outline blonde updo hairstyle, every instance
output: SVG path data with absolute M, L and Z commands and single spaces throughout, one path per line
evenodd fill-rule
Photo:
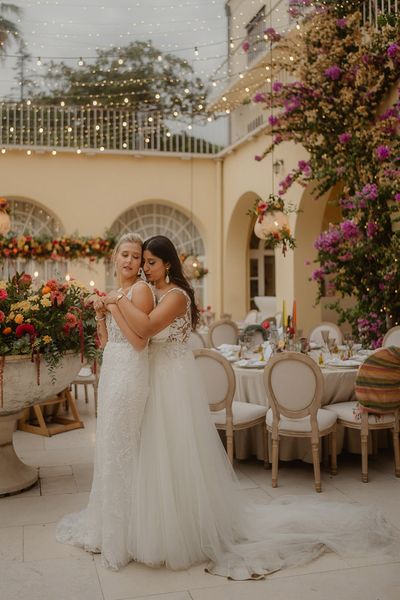
M 118 275 L 117 274 L 115 265 L 117 256 L 121 246 L 125 243 L 134 243 L 138 244 L 142 249 L 143 245 L 143 240 L 139 234 L 131 232 L 123 234 L 118 240 L 113 250 L 111 258 L 112 263 L 114 267 L 114 276 Z

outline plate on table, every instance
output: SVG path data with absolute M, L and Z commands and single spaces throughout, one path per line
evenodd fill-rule
M 322 348 L 323 347 L 319 344 L 315 342 L 310 342 L 309 345 L 311 350 L 317 350 Z
M 351 359 L 347 360 L 335 359 L 331 359 L 333 360 L 328 360 L 325 362 L 325 366 L 331 368 L 331 367 L 336 368 L 348 368 L 355 369 L 359 367 L 362 363 L 359 361 L 353 360 Z
M 260 369 L 264 368 L 267 363 L 266 361 L 263 361 L 252 359 L 249 360 L 243 359 L 236 362 L 235 366 L 242 368 L 249 368 Z

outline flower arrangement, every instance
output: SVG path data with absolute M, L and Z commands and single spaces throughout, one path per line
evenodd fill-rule
M 64 236 L 59 238 L 41 237 L 37 237 L 29 235 L 16 236 L 12 235 L 0 236 L 0 259 L 11 258 L 20 258 L 40 260 L 44 260 L 48 259 L 57 261 L 68 260 L 74 260 L 87 258 L 91 261 L 97 261 L 101 259 L 109 260 L 113 249 L 115 245 L 115 237 L 109 237 L 104 238 L 98 237 L 81 237 L 77 236 L 71 237 Z
M 347 320 L 367 344 L 378 346 L 387 327 L 400 323 L 400 241 L 399 237 L 400 209 L 399 177 L 400 173 L 400 100 L 396 100 L 392 106 L 381 108 L 384 99 L 397 83 L 400 75 L 400 20 L 398 15 L 380 14 L 378 31 L 371 25 L 362 25 L 359 2 L 290 0 L 291 15 L 297 18 L 305 17 L 302 26 L 302 38 L 291 42 L 286 40 L 281 44 L 292 45 L 293 62 L 281 66 L 296 76 L 298 80 L 285 84 L 275 80 L 263 101 L 268 110 L 274 109 L 269 121 L 272 132 L 272 144 L 256 160 L 260 160 L 282 142 L 291 141 L 301 144 L 308 151 L 308 161 L 302 161 L 280 184 L 279 194 L 283 195 L 294 181 L 307 186 L 313 180 L 316 196 L 333 189 L 337 190 L 335 200 L 342 210 L 342 221 L 331 225 L 315 242 L 319 265 L 311 276 L 319 285 L 319 298 L 324 291 L 326 278 L 337 296 L 352 296 L 356 301 L 354 308 L 343 310 L 336 301 L 331 306 L 339 312 L 341 321 Z
M 30 275 L 18 273 L 7 281 L 0 281 L 0 356 L 15 355 L 43 356 L 52 376 L 65 353 L 71 351 L 80 352 L 82 360 L 84 356 L 92 362 L 98 355 L 95 315 L 93 308 L 93 294 L 86 289 L 84 285 L 74 280 L 67 282 L 60 282 L 52 279 L 36 287 Z
M 286 208 L 282 198 L 271 193 L 266 200 L 256 199 L 252 208 L 246 213 L 257 218 L 255 228 L 255 232 L 258 237 L 265 240 L 265 246 L 273 249 L 279 246 L 282 248 L 283 255 L 285 255 L 288 249 L 295 249 L 295 240 L 291 233 L 287 220 L 287 213 L 294 212 L 294 208 L 290 206 Z

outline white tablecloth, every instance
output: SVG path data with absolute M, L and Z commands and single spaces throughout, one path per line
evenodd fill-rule
M 324 390 L 322 400 L 322 405 L 352 400 L 354 399 L 354 385 L 358 369 L 340 368 L 321 368 L 324 380 Z M 236 378 L 236 391 L 234 400 L 269 406 L 263 382 L 263 369 L 240 368 L 233 366 Z M 254 429 L 235 432 L 235 450 L 236 458 L 243 459 L 254 453 L 261 461 L 263 459 L 262 440 L 261 428 L 252 428 Z M 312 463 L 310 444 L 308 440 L 297 438 L 283 438 L 280 444 L 280 459 L 285 460 L 299 459 Z M 343 428 L 339 427 L 338 432 L 338 451 L 340 452 L 343 446 Z

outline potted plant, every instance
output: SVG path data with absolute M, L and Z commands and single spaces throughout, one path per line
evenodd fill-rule
M 37 470 L 23 464 L 16 455 L 12 443 L 12 434 L 25 408 L 45 401 L 65 389 L 78 373 L 84 358 L 94 361 L 98 353 L 92 294 L 78 281 L 60 282 L 53 279 L 37 285 L 29 274 L 18 274 L 6 281 L 0 281 L 0 495 L 15 492 L 30 486 L 37 480 Z

